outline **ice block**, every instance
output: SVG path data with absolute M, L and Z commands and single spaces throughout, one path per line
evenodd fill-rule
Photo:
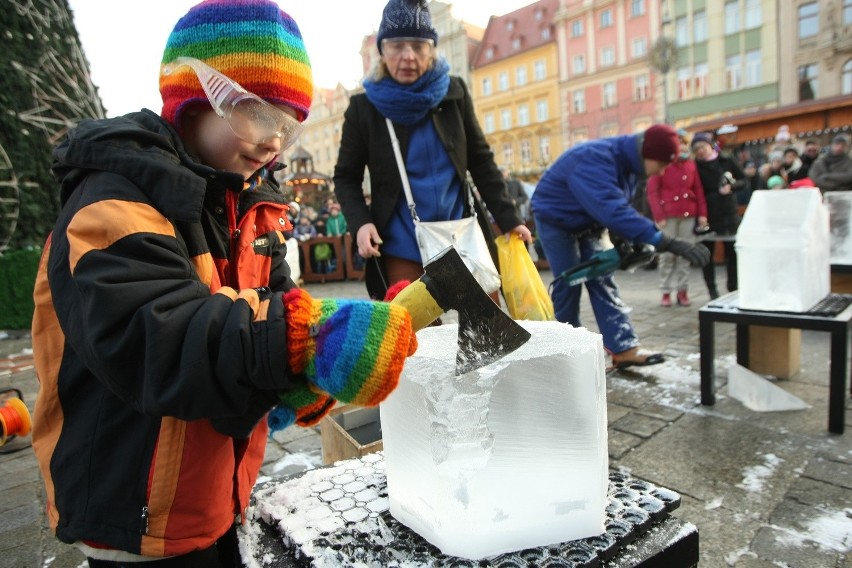
M 520 322 L 533 336 L 525 345 L 492 365 L 455 377 L 456 324 L 427 328 L 418 333 L 419 350 L 406 364 L 399 386 L 380 407 L 390 514 L 449 555 L 477 559 L 502 553 L 597 535 L 604 532 L 608 466 L 604 351 L 600 335 L 559 322 Z

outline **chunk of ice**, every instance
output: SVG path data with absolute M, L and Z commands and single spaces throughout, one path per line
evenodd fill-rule
M 597 535 L 604 532 L 608 467 L 604 354 L 601 336 L 560 322 L 518 322 L 533 335 L 526 344 L 492 365 L 455 377 L 456 325 L 428 327 L 418 333 L 419 351 L 406 362 L 400 385 L 380 407 L 390 514 L 448 554 L 472 559 Z
M 728 392 L 730 396 L 740 401 L 743 405 L 752 410 L 761 412 L 774 411 L 799 410 L 809 408 L 808 404 L 761 376 L 748 369 L 737 364 L 733 364 L 729 369 Z

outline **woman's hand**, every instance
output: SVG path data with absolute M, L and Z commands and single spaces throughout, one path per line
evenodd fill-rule
M 529 244 L 533 244 L 533 237 L 531 232 L 527 226 L 523 224 L 521 224 L 512 229 L 510 233 L 516 233 L 525 243 Z M 509 236 L 509 233 L 506 234 L 507 241 Z
M 359 255 L 365 259 L 374 256 L 381 256 L 378 246 L 383 242 L 378 233 L 376 227 L 373 223 L 368 223 L 359 228 L 356 237 Z

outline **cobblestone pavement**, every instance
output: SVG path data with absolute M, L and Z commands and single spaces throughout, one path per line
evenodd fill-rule
M 664 352 L 668 360 L 662 365 L 611 374 L 607 381 L 610 466 L 682 494 L 682 503 L 674 515 L 699 527 L 701 568 L 733 566 L 744 568 L 781 567 L 822 568 L 852 568 L 852 432 L 836 435 L 827 432 L 829 335 L 817 332 L 802 333 L 800 372 L 778 384 L 810 405 L 807 410 L 765 413 L 754 413 L 727 395 L 727 368 L 734 363 L 734 325 L 716 324 L 718 402 L 712 408 L 699 405 L 698 308 L 709 300 L 697 268 L 691 279 L 692 307 L 661 308 L 656 271 L 643 270 L 616 275 L 626 302 L 631 307 L 634 324 L 645 348 Z M 57 542 L 45 527 L 43 493 L 36 463 L 26 438 L 16 438 L 0 449 L 0 562 L 0 566 L 65 568 L 83 566 L 83 558 L 75 549 Z M 322 464 L 319 429 L 288 428 L 269 440 L 263 474 L 268 476 L 292 473 Z M 31 341 L 25 332 L 0 332 L 0 387 L 13 386 L 22 390 L 26 404 L 32 409 L 37 385 L 31 361 Z M 315 296 L 365 297 L 363 282 L 309 284 L 305 287 Z M 596 332 L 588 301 L 582 300 L 583 325 Z M 852 424 L 852 406 L 847 399 L 846 422 Z M 542 278 L 548 283 L 553 275 L 543 270 Z

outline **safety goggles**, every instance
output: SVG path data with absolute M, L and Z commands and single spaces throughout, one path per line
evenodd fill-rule
M 195 72 L 215 112 L 227 121 L 234 134 L 243 140 L 251 143 L 260 144 L 277 137 L 281 140 L 282 149 L 289 147 L 296 141 L 303 129 L 302 124 L 288 114 L 254 94 L 246 90 L 237 83 L 198 59 L 187 57 L 178 57 L 174 61 L 163 66 L 162 73 L 166 76 L 176 72 L 179 67 L 188 66 Z
M 400 57 L 407 49 L 411 49 L 412 53 L 417 57 L 423 57 L 431 54 L 434 44 L 431 39 L 413 38 L 404 38 L 398 38 L 386 39 L 382 41 L 382 53 L 388 57 Z

